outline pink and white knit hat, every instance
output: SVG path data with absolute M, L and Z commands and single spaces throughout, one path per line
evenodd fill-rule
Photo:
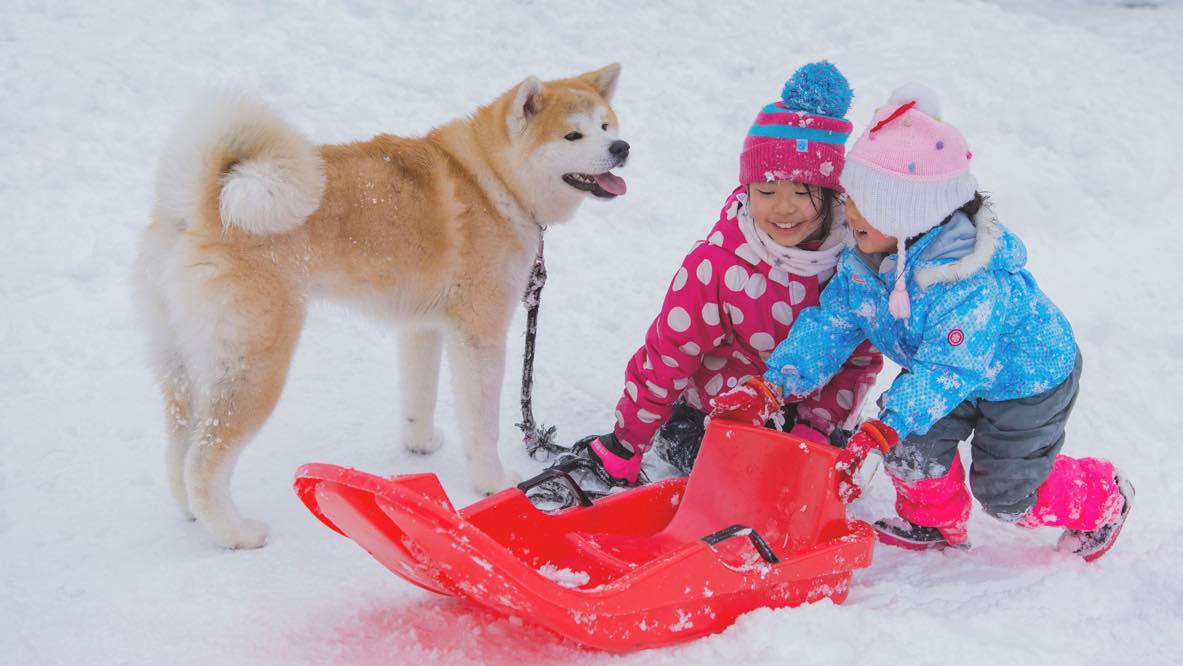
M 963 136 L 954 126 L 941 122 L 939 105 L 935 93 L 923 85 L 909 84 L 895 90 L 886 105 L 876 111 L 870 127 L 855 143 L 849 152 L 841 183 L 862 214 L 875 229 L 897 239 L 896 281 L 889 303 L 893 316 L 900 320 L 910 316 L 910 305 L 904 279 L 907 240 L 934 227 L 975 196 L 979 184 L 968 169 L 972 155 Z
M 853 94 L 845 77 L 832 63 L 822 61 L 801 66 L 783 86 L 781 100 L 765 105 L 758 114 L 746 137 L 740 159 L 740 185 L 745 186 L 754 182 L 791 181 L 821 186 L 841 192 L 839 177 L 843 171 L 845 144 L 854 127 L 844 117 L 848 110 Z

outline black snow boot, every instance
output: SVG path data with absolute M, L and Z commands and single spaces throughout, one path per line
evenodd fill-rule
M 874 523 L 873 527 L 877 534 L 878 540 L 882 543 L 911 550 L 923 550 L 944 549 L 951 545 L 937 528 L 917 525 L 901 518 L 894 517 L 879 520 Z
M 658 431 L 653 442 L 653 450 L 663 460 L 669 464 L 682 476 L 688 476 L 697 457 L 704 434 L 706 414 L 688 405 L 681 398 L 674 406 L 671 417 Z
M 668 463 L 682 476 L 689 476 L 698 454 L 705 431 L 706 414 L 686 404 L 684 398 L 675 403 L 670 419 L 659 429 L 653 441 L 653 449 L 661 459 Z M 789 432 L 797 421 L 796 403 L 785 404 L 782 410 L 784 432 Z M 765 427 L 777 427 L 773 421 L 769 421 Z

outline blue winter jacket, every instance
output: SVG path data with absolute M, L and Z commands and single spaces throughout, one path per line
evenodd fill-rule
M 904 276 L 911 302 L 911 316 L 905 320 L 895 320 L 888 309 L 889 294 L 895 282 L 896 255 L 885 258 L 876 274 L 856 249 L 847 250 L 840 259 L 838 272 L 823 292 L 819 306 L 804 311 L 768 361 L 767 380 L 783 387 L 787 395 L 806 395 L 823 386 L 865 338 L 905 369 L 884 394 L 880 419 L 904 436 L 925 433 L 964 400 L 1011 400 L 1039 394 L 1060 384 L 1072 372 L 1077 348 L 1069 322 L 1025 270 L 1026 250 L 1021 241 L 1001 225 L 988 209 L 981 210 L 974 220 L 959 212 L 950 221 L 927 232 L 908 249 Z

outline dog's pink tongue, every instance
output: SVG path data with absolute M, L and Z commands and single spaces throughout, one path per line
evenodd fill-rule
M 594 176 L 599 187 L 613 195 L 619 196 L 625 194 L 627 190 L 626 182 L 621 178 L 609 172 L 607 172 Z

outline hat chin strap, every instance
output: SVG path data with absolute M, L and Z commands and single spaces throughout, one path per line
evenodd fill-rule
M 907 319 L 911 315 L 910 302 L 907 290 L 904 275 L 906 256 L 905 240 L 901 238 L 896 241 L 898 254 L 896 270 L 896 281 L 889 298 L 889 311 L 895 319 Z

